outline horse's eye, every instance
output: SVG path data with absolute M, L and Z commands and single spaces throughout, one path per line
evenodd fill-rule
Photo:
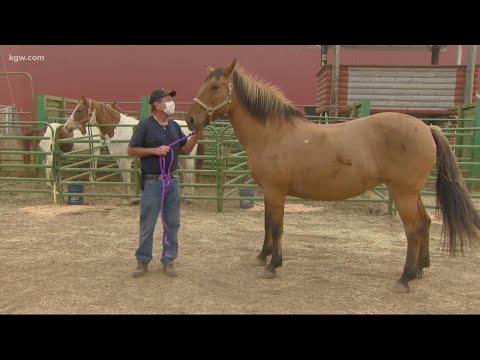
M 218 90 L 220 86 L 218 84 L 214 84 L 213 86 L 212 84 L 212 90 Z

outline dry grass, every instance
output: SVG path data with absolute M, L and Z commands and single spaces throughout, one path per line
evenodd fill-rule
M 215 203 L 196 201 L 182 205 L 182 226 L 180 230 L 180 251 L 177 263 L 179 276 L 173 279 L 163 276 L 159 260 L 161 245 L 157 234 L 151 271 L 143 278 L 135 279 L 130 276 L 135 267 L 134 255 L 138 239 L 138 206 L 120 206 L 116 200 L 89 200 L 86 206 L 53 206 L 49 195 L 16 195 L 0 194 L 0 285 L 0 314 L 32 313 L 69 313 L 74 314 L 95 313 L 173 313 L 206 314 L 218 313 L 347 314 L 425 314 L 480 313 L 480 261 L 477 253 L 469 253 L 464 257 L 451 258 L 439 249 L 439 222 L 433 222 L 431 232 L 431 268 L 427 270 L 425 278 L 411 283 L 411 293 L 402 295 L 392 292 L 391 287 L 402 271 L 405 257 L 406 241 L 399 218 L 386 215 L 386 205 L 342 203 L 287 204 L 283 245 L 284 266 L 277 270 L 277 278 L 273 280 L 259 279 L 258 274 L 262 269 L 251 265 L 251 261 L 261 248 L 263 241 L 263 213 L 257 207 L 247 210 L 239 208 L 239 201 L 227 201 L 223 213 L 217 213 Z

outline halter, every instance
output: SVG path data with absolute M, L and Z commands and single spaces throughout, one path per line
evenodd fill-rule
M 198 103 L 206 110 L 208 115 L 209 115 L 209 120 L 212 121 L 212 116 L 215 111 L 221 108 L 227 104 L 227 108 L 226 113 L 228 113 L 229 109 L 229 105 L 231 102 L 231 96 L 233 87 L 233 83 L 229 83 L 228 87 L 229 91 L 228 94 L 227 99 L 218 105 L 214 107 L 209 107 L 197 98 L 192 99 Z
M 91 100 L 89 100 L 89 105 L 87 113 L 87 118 L 83 120 L 76 123 L 78 129 L 78 125 L 85 123 L 87 124 L 85 125 L 89 125 L 92 117 L 92 115 Z

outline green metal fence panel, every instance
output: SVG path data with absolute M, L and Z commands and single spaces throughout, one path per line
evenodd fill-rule
M 252 177 L 245 152 L 228 121 L 221 119 L 204 128 L 208 138 L 199 142 L 207 144 L 207 151 L 203 156 L 181 155 L 183 157 L 204 160 L 204 168 L 193 172 L 202 176 L 202 181 L 191 185 L 201 193 L 182 197 L 186 199 L 215 200 L 219 212 L 223 211 L 225 201 L 236 200 L 263 200 L 261 189 L 255 183 Z M 131 170 L 133 180 L 128 184 L 115 182 L 112 177 L 118 177 L 120 172 L 109 153 L 96 157 L 103 165 L 95 170 L 88 166 L 92 160 L 92 154 L 70 153 L 64 154 L 59 151 L 58 145 L 65 140 L 54 141 L 52 173 L 54 177 L 53 190 L 42 188 L 45 166 L 32 164 L 30 168 L 39 169 L 43 172 L 42 177 L 22 178 L 22 183 L 38 184 L 38 192 L 53 193 L 54 203 L 64 201 L 65 196 L 72 195 L 65 190 L 72 183 L 90 184 L 85 177 L 89 172 L 97 175 L 95 184 L 102 188 L 121 185 L 122 190 L 127 184 L 132 186 L 132 195 L 119 194 L 118 190 L 109 192 L 93 191 L 84 192 L 84 196 L 112 198 L 113 197 L 138 198 L 140 194 L 139 188 L 140 176 L 139 161 L 135 160 Z M 439 125 L 453 121 L 458 124 L 443 128 L 445 133 L 450 140 L 466 182 L 470 190 L 480 183 L 480 104 L 469 104 L 458 107 L 458 119 L 422 119 Z M 67 105 L 72 105 L 73 99 L 40 95 L 37 103 L 39 120 L 38 127 L 44 127 L 60 117 L 68 115 Z M 369 198 L 357 197 L 346 201 L 359 202 L 386 203 L 390 215 L 395 213 L 394 204 L 386 187 L 382 185 L 371 190 L 374 196 Z M 427 207 L 434 207 L 433 200 L 435 193 L 435 169 L 429 178 L 422 194 L 428 202 Z M 352 107 L 352 116 L 360 117 L 369 115 L 370 110 L 369 101 L 361 101 Z M 309 116 L 312 122 L 326 123 L 349 121 L 352 117 L 347 118 L 323 116 Z M 142 119 L 150 114 L 148 96 L 143 96 L 140 103 Z M 240 189 L 256 188 L 256 196 L 249 197 L 239 196 Z M 288 202 L 308 201 L 309 200 L 287 197 Z M 40 150 L 35 149 L 30 153 L 42 159 Z M 22 155 L 21 150 L 12 150 L 12 154 Z M 8 164 L 1 162 L 2 168 L 8 168 Z M 91 148 L 100 144 L 91 142 Z M 23 164 L 14 164 L 13 168 L 17 166 L 26 166 Z M 478 195 L 471 192 L 472 199 Z M 181 174 L 187 171 L 178 169 Z M 18 180 L 15 176 L 10 180 Z M 182 187 L 189 185 L 181 183 Z M 23 189 L 27 192 L 33 189 Z
M 41 162 L 39 163 L 35 161 L 36 156 L 44 153 L 32 147 L 30 150 L 18 150 L 18 148 L 2 147 L 0 150 L 0 183 L 7 184 L 7 186 L 0 189 L 0 193 L 4 192 L 15 193 L 52 193 L 51 189 L 45 187 L 46 180 L 44 176 L 39 177 L 38 174 L 45 174 L 46 165 Z M 1 136 L 2 143 L 7 142 L 14 142 L 28 140 L 34 142 L 38 142 L 46 138 L 42 136 L 8 135 L 10 136 Z M 0 122 L 0 127 L 8 127 L 19 128 L 31 126 L 33 122 L 27 121 L 15 121 L 11 122 Z M 31 162 L 30 164 L 25 163 L 24 155 L 29 155 Z M 45 122 L 41 122 L 37 125 L 42 128 L 50 125 Z

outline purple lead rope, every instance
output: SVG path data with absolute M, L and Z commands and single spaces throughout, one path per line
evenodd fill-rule
M 189 137 L 195 134 L 193 132 L 188 135 L 181 138 L 169 144 L 171 154 L 170 161 L 167 171 L 166 170 L 166 163 L 165 156 L 160 156 L 159 160 L 161 175 L 162 187 L 161 208 L 160 213 L 164 230 L 165 242 L 167 245 L 167 250 L 164 256 L 169 256 L 168 251 L 170 244 L 168 238 L 168 232 L 169 230 L 164 218 L 163 211 L 165 199 L 165 195 L 171 183 L 171 170 L 173 163 L 174 155 L 174 151 L 172 146 Z

